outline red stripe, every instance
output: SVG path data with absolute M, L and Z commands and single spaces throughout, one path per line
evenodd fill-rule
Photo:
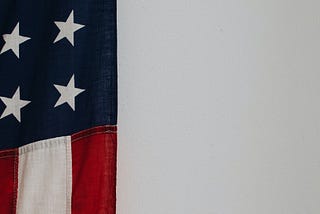
M 0 213 L 7 214 L 15 214 L 16 210 L 17 190 L 17 184 L 18 162 L 18 150 L 16 149 L 11 149 L 13 150 L 8 150 L 0 151 Z
M 101 214 L 115 214 L 116 194 L 116 159 L 117 141 L 116 126 L 104 126 L 102 127 L 98 127 L 91 129 L 72 135 L 72 181 L 73 185 L 72 190 L 72 214 L 86 214 L 90 213 Z

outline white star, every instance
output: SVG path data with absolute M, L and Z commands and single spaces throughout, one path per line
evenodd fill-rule
M 21 108 L 22 108 L 28 104 L 30 103 L 30 101 L 22 100 L 20 98 L 20 88 L 18 87 L 12 98 L 2 97 L 0 97 L 0 98 L 2 101 L 6 106 L 6 107 L 0 118 L 1 119 L 12 114 L 13 114 L 18 121 L 21 122 Z
M 67 103 L 75 112 L 75 97 L 86 90 L 78 88 L 75 88 L 74 74 L 67 85 L 68 86 L 54 85 L 57 90 L 59 91 L 60 95 L 60 96 L 57 102 L 54 107 L 56 107 L 65 103 Z
M 2 49 L 0 53 L 1 54 L 9 50 L 12 50 L 19 59 L 19 45 L 30 39 L 29 37 L 25 37 L 20 35 L 19 24 L 19 22 L 18 22 L 11 34 L 5 34 L 2 36 L 5 42 L 5 44 Z
M 74 11 L 72 10 L 66 22 L 60 22 L 56 21 L 55 23 L 60 30 L 60 31 L 54 42 L 55 43 L 64 38 L 67 38 L 70 43 L 74 46 L 74 33 L 78 30 L 86 26 L 84 25 L 74 23 Z

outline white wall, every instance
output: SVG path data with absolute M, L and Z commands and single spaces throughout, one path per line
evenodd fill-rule
M 119 130 L 118 181 L 118 214 L 320 214 L 320 1 L 315 0 L 151 0 L 119 0 Z

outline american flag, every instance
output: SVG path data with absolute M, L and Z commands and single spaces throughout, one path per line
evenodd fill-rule
M 116 0 L 79 0 L 75 1 L 57 0 L 0 0 L 0 7 L 0 201 L 0 214 L 79 214 L 115 214 L 115 186 L 117 135 L 117 75 Z

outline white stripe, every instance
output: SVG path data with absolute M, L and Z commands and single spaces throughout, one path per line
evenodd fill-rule
M 71 154 L 71 137 L 60 137 L 52 139 L 36 142 L 19 148 L 18 188 L 17 210 L 17 214 L 70 214 L 71 212 L 72 171 Z

